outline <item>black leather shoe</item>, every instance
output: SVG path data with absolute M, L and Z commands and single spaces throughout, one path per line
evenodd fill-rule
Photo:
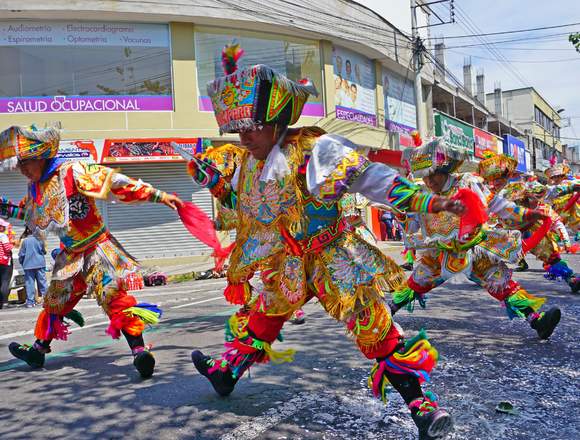
M 561 312 L 559 308 L 555 307 L 544 313 L 538 318 L 534 319 L 530 324 L 533 329 L 537 331 L 539 338 L 544 340 L 549 338 L 557 326 L 561 318 Z
M 198 372 L 207 378 L 210 382 L 215 390 L 220 396 L 225 397 L 231 394 L 234 389 L 239 378 L 233 378 L 229 368 L 225 371 L 218 369 L 210 373 L 208 371 L 215 361 L 210 357 L 205 355 L 200 351 L 196 350 L 191 353 L 192 361 Z

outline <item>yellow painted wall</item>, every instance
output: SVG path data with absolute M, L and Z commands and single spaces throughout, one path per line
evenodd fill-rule
M 553 119 L 557 126 L 561 126 L 561 117 L 539 94 L 534 91 L 532 94 L 532 99 L 535 107 L 536 106 L 550 118 Z M 552 134 L 544 129 L 543 127 L 534 122 L 533 133 L 535 137 L 543 141 L 550 146 L 554 146 L 558 151 L 562 152 L 562 143 L 558 140 L 554 140 Z

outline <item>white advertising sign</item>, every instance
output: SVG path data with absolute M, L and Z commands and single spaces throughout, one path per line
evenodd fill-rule
M 169 33 L 168 26 L 164 24 L 111 23 L 89 22 L 35 22 L 31 21 L 11 22 L 0 22 L 0 46 L 127 46 L 150 47 L 169 47 Z

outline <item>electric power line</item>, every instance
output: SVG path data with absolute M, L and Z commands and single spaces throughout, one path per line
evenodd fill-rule
M 544 60 L 518 60 L 510 59 L 509 62 L 512 63 L 526 63 L 535 64 L 550 63 L 567 62 L 576 61 L 580 61 L 580 56 L 578 56 L 573 58 Z M 450 52 L 468 56 L 473 58 L 492 61 L 496 61 L 495 59 L 481 56 L 472 55 L 468 53 L 454 50 L 450 50 Z
M 465 38 L 480 37 L 498 35 L 510 34 L 528 32 L 568 27 L 580 25 L 580 22 L 574 23 L 542 27 L 516 30 L 495 32 L 489 33 L 476 33 L 465 35 L 451 36 L 447 36 L 444 38 L 448 39 Z M 433 39 L 436 37 L 428 38 L 429 39 Z M 458 9 L 460 9 L 458 5 Z

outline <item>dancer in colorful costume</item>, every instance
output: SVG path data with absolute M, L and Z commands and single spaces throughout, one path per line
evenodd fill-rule
M 580 183 L 577 179 L 569 178 L 570 168 L 564 163 L 551 165 L 545 172 L 549 184 L 547 192 L 544 198 L 545 203 L 551 205 L 554 210 L 559 214 L 563 222 L 572 233 L 576 235 L 580 232 L 580 205 L 579 201 L 580 195 Z
M 574 294 L 580 289 L 580 280 L 575 276 L 573 271 L 561 257 L 557 237 L 561 239 L 566 250 L 570 250 L 571 245 L 568 233 L 558 214 L 546 204 L 541 202 L 548 189 L 535 180 L 507 182 L 514 176 L 518 161 L 508 156 L 487 151 L 484 158 L 479 164 L 479 174 L 492 193 L 497 193 L 501 197 L 512 201 L 522 206 L 542 214 L 544 219 L 549 218 L 551 223 L 550 229 L 530 252 L 543 262 L 547 272 L 546 277 L 552 279 L 563 279 L 568 283 Z M 544 220 L 533 220 L 527 219 L 522 222 L 505 221 L 498 219 L 499 226 L 508 229 L 516 229 L 522 232 L 523 239 L 527 239 L 543 227 Z M 525 271 L 528 267 L 527 263 L 523 257 L 519 263 L 516 271 Z
M 549 279 L 559 279 L 563 280 L 570 286 L 572 293 L 577 294 L 580 290 L 580 279 L 561 257 L 561 247 L 558 242 L 558 239 L 562 242 L 564 250 L 571 252 L 572 246 L 568 232 L 561 218 L 556 211 L 542 201 L 546 194 L 547 188 L 543 185 L 537 182 L 528 182 L 523 187 L 521 191 L 516 197 L 518 198 L 517 202 L 528 208 L 543 212 L 545 216 L 550 218 L 552 223 L 550 231 L 545 236 L 530 252 L 543 262 L 547 272 L 545 277 Z M 523 224 L 522 232 L 525 238 L 535 231 L 541 226 L 538 222 Z M 525 267 L 528 264 L 524 261 Z
M 545 299 L 532 296 L 518 283 L 512 279 L 512 272 L 505 263 L 517 263 L 523 255 L 521 232 L 496 228 L 488 228 L 484 219 L 468 233 L 461 231 L 460 219 L 445 212 L 435 213 L 423 213 L 416 216 L 421 234 L 414 246 L 420 253 L 420 258 L 407 282 L 407 287 L 395 293 L 390 304 L 393 313 L 405 306 L 412 312 L 415 299 L 425 308 L 425 294 L 457 274 L 463 273 L 480 286 L 486 289 L 491 296 L 505 304 L 509 319 L 517 317 L 526 318 L 541 339 L 546 339 L 552 334 L 560 319 L 560 309 L 553 308 L 544 313 L 538 313 Z M 520 207 L 488 191 L 479 178 L 470 173 L 453 174 L 468 156 L 464 153 L 448 147 L 443 139 L 437 139 L 422 147 L 408 149 L 403 152 L 403 162 L 415 176 L 422 176 L 428 188 L 436 194 L 452 198 L 467 188 L 477 195 L 472 202 L 473 207 L 479 206 L 504 221 L 518 224 L 543 218 L 541 213 Z
M 226 76 L 209 84 L 208 89 L 221 132 L 238 133 L 246 153 L 230 185 L 212 164 L 195 160 L 189 163 L 189 170 L 196 182 L 204 182 L 220 203 L 237 209 L 238 219 L 236 246 L 231 257 L 225 296 L 231 303 L 245 305 L 229 319 L 226 331 L 226 351 L 221 358 L 213 359 L 196 350 L 192 354 L 192 360 L 197 370 L 209 380 L 218 394 L 229 395 L 242 375 L 256 362 L 283 362 L 292 360 L 292 351 L 276 352 L 272 347 L 286 321 L 309 300 L 316 296 L 330 316 L 343 322 L 365 356 L 376 361 L 369 382 L 376 396 L 385 398 L 385 387 L 389 383 L 403 396 L 419 429 L 421 439 L 439 438 L 451 428 L 451 418 L 446 411 L 438 407 L 434 397 L 421 391 L 420 382 L 428 378 L 437 358 L 436 352 L 423 333 L 405 344 L 399 329 L 392 320 L 383 298 L 387 291 L 401 286 L 404 281 L 403 273 L 395 263 L 358 235 L 348 219 L 341 215 L 340 198 L 347 192 L 362 194 L 370 200 L 395 206 L 402 210 L 438 212 L 444 210 L 463 213 L 462 204 L 425 193 L 384 165 L 370 162 L 356 151 L 356 146 L 342 137 L 327 134 L 315 127 L 289 129 L 298 119 L 308 96 L 317 92 L 309 81 L 293 82 L 262 64 L 242 70 L 229 69 Z M 256 272 L 260 272 L 263 286 L 253 302 L 248 304 L 252 289 L 249 282 Z
M 56 156 L 59 148 L 60 132 L 54 128 L 40 130 L 13 126 L 0 134 L 0 169 L 18 167 L 23 175 L 29 179 L 28 195 L 18 204 L 5 199 L 0 200 L 0 215 L 24 220 L 34 234 L 54 233 L 59 236 L 62 248 L 56 259 L 49 289 L 44 298 L 43 310 L 38 317 L 34 333 L 36 340 L 33 345 L 24 345 L 14 342 L 9 345 L 10 352 L 34 368 L 43 367 L 52 339 L 66 340 L 69 332 L 65 317 L 83 326 L 82 314 L 73 309 L 85 293 L 92 293 L 111 321 L 106 333 L 117 339 L 123 333 L 134 355 L 134 365 L 144 379 L 153 375 L 155 360 L 145 343 L 142 334 L 145 324 L 157 323 L 162 311 L 152 304 L 138 304 L 135 298 L 127 294 L 120 280 L 138 268 L 137 262 L 128 254 L 108 231 L 96 206 L 95 199 L 105 199 L 111 194 L 122 202 L 146 202 L 162 203 L 174 209 L 182 203 L 178 198 L 156 189 L 145 183 L 128 178 L 114 170 L 97 165 L 80 162 L 66 162 Z

